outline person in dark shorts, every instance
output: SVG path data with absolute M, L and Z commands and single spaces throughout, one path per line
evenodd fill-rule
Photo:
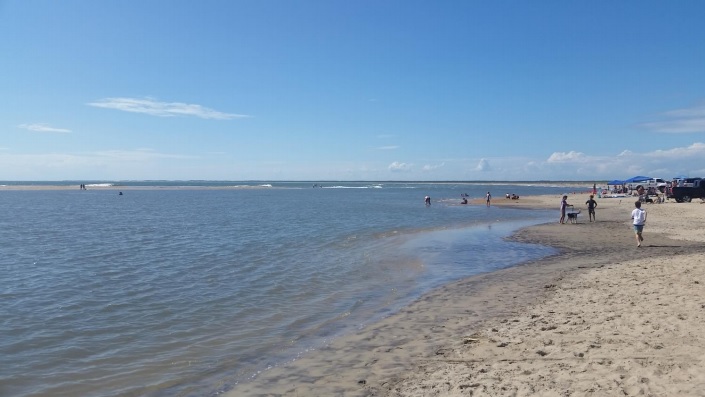
M 560 206 L 560 218 L 559 223 L 564 224 L 565 217 L 566 215 L 566 211 L 567 207 L 573 207 L 573 205 L 567 203 L 567 198 L 569 197 L 565 194 L 562 198 Z
M 588 206 L 589 221 L 592 222 L 596 220 L 595 215 L 595 208 L 597 207 L 597 203 L 594 199 L 594 195 L 589 195 L 589 200 L 584 203 Z

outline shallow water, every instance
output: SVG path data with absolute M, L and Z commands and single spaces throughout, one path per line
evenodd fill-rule
M 481 198 L 489 188 L 520 194 L 561 194 L 564 188 L 545 186 L 505 186 L 473 184 L 332 183 L 313 189 L 309 183 L 271 183 L 272 187 L 253 189 L 172 189 L 126 190 L 122 196 L 111 190 L 1 191 L 0 240 L 2 244 L 0 283 L 0 336 L 0 394 L 16 396 L 65 395 L 98 396 L 137 395 L 211 395 L 220 385 L 244 381 L 261 369 L 285 361 L 340 334 L 348 332 L 385 316 L 432 288 L 469 275 L 495 270 L 552 253 L 550 248 L 503 241 L 503 237 L 520 227 L 547 221 L 553 212 L 460 205 L 460 192 Z M 430 208 L 422 204 L 425 194 L 433 197 Z

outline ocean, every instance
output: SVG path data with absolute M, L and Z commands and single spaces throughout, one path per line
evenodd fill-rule
M 75 182 L 75 190 L 0 190 L 0 303 L 0 396 L 212 396 L 303 354 L 315 354 L 315 348 L 390 315 L 432 289 L 475 274 L 494 271 L 555 253 L 553 248 L 507 241 L 503 238 L 522 227 L 556 220 L 557 211 L 528 210 L 460 204 L 461 194 L 480 199 L 490 190 L 496 200 L 505 200 L 504 195 L 564 194 L 569 188 L 542 183 L 282 182 L 131 181 L 125 182 Z M 0 182 L 0 185 L 54 185 L 74 182 Z M 424 196 L 431 196 L 431 206 L 424 205 Z M 88 190 L 78 190 L 79 183 L 86 183 Z

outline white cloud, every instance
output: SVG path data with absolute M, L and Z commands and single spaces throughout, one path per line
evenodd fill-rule
M 393 145 L 389 146 L 383 146 L 375 148 L 377 150 L 395 150 L 399 148 L 399 146 L 396 146 Z
M 413 165 L 413 164 L 398 162 L 395 161 L 388 166 L 388 170 L 394 172 L 406 172 L 410 171 Z
M 441 168 L 446 164 L 444 163 L 440 163 L 442 164 L 433 165 L 427 164 L 422 167 L 422 170 L 425 171 L 430 171 L 435 170 Z
M 675 159 L 689 157 L 694 157 L 701 156 L 705 155 L 705 143 L 696 142 L 687 147 L 679 148 L 674 148 L 666 150 L 656 150 L 652 152 L 647 153 L 647 155 L 652 156 L 669 159 Z
M 140 99 L 138 98 L 106 98 L 86 104 L 90 106 L 119 110 L 129 112 L 140 113 L 162 117 L 185 116 L 193 116 L 205 119 L 219 119 L 224 120 L 238 118 L 246 118 L 251 116 L 238 114 L 224 113 L 195 104 L 190 104 L 175 102 L 170 103 L 157 101 L 151 98 Z
M 569 152 L 555 152 L 548 158 L 547 162 L 551 163 L 584 161 L 586 156 L 580 152 L 571 151 Z
M 675 117 L 694 117 L 705 118 L 705 104 L 701 105 L 698 105 L 691 108 L 679 109 L 673 110 L 664 113 L 668 116 Z
M 42 123 L 35 123 L 31 124 L 21 124 L 17 127 L 28 130 L 38 132 L 61 133 L 71 133 L 72 131 L 68 129 L 51 127 L 46 124 Z
M 636 175 L 644 175 L 668 179 L 676 175 L 685 174 L 692 176 L 702 176 L 698 168 L 702 163 L 701 159 L 705 156 L 705 143 L 696 142 L 688 146 L 668 149 L 660 149 L 647 152 L 634 152 L 626 149 L 615 155 L 589 155 L 574 151 L 553 153 L 545 162 L 527 161 L 524 166 L 525 174 L 534 174 L 536 178 L 531 179 L 574 180 L 598 178 L 605 179 L 619 179 L 626 178 Z M 507 159 L 501 166 L 505 171 Z M 507 179 L 504 175 L 501 179 Z
M 667 119 L 665 120 L 650 122 L 641 124 L 641 127 L 657 132 L 668 133 L 688 133 L 705 132 L 705 105 L 698 105 L 690 108 L 678 109 L 666 112 L 662 115 Z
M 479 171 L 484 171 L 482 172 L 490 171 L 492 168 L 489 163 L 486 159 L 482 158 L 477 165 L 475 169 Z

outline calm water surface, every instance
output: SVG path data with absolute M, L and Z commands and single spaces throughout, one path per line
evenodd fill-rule
M 350 332 L 391 313 L 432 288 L 471 275 L 494 270 L 553 253 L 550 248 L 502 241 L 516 228 L 551 220 L 553 212 L 459 205 L 461 192 L 480 198 L 491 188 L 502 201 L 504 193 L 561 195 L 565 187 L 510 185 L 379 183 L 328 183 L 314 190 L 309 183 L 272 183 L 270 187 L 251 189 L 169 189 L 125 190 L 121 197 L 115 190 L 99 190 L 0 191 L 0 303 L 0 396 L 207 396 L 250 378 L 259 371 L 291 359 L 343 333 Z M 433 197 L 430 208 L 422 204 L 425 194 Z

